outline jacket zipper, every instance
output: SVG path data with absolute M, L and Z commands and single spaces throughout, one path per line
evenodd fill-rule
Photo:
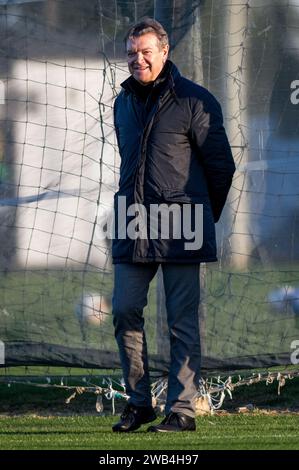
M 162 96 L 160 96 L 158 102 L 153 108 L 152 115 L 148 121 L 145 125 L 142 135 L 141 140 L 138 159 L 136 166 L 134 186 L 134 203 L 138 202 L 139 203 L 143 203 L 143 197 L 141 201 L 137 201 L 138 197 L 137 196 L 137 185 L 139 169 L 141 166 L 143 161 L 143 157 L 146 153 L 147 141 L 152 128 L 153 123 L 156 116 L 161 107 Z M 137 258 L 136 254 L 138 242 L 139 239 L 137 238 L 134 243 L 133 258 L 133 263 Z

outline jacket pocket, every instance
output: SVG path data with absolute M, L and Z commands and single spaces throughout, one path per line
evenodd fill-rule
M 211 206 L 209 195 L 205 194 L 193 194 L 187 193 L 182 190 L 162 190 L 162 194 L 163 202 L 170 204 L 171 203 L 175 204 L 176 203 L 181 205 L 184 204 L 190 204 L 193 208 L 197 205 L 201 204 L 203 207 L 203 216 L 204 218 L 203 223 L 209 225 L 214 226 L 214 219 Z
M 172 190 L 162 190 L 162 196 L 164 201 L 166 202 L 175 203 L 175 202 L 180 203 L 205 203 L 209 202 L 209 196 L 205 194 L 194 194 L 186 193 L 182 190 L 174 190 L 170 189 Z

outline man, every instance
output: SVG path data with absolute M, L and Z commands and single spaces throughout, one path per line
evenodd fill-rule
M 215 98 L 205 89 L 181 76 L 177 68 L 168 58 L 169 47 L 167 34 L 161 24 L 149 17 L 131 27 L 125 39 L 130 77 L 122 83 L 122 90 L 115 101 L 114 112 L 115 127 L 121 159 L 119 190 L 115 197 L 116 231 L 112 253 L 115 266 L 115 281 L 113 297 L 113 318 L 127 393 L 130 398 L 119 422 L 112 427 L 115 432 L 131 432 L 156 419 L 152 404 L 143 314 L 150 282 L 161 264 L 163 274 L 171 350 L 165 418 L 161 424 L 150 426 L 148 430 L 154 432 L 195 431 L 195 400 L 200 378 L 200 348 L 198 311 L 199 305 L 199 268 L 201 262 L 216 261 L 215 223 L 219 220 L 231 183 L 235 168 L 229 144 L 223 127 L 221 108 Z M 184 206 L 188 206 L 194 238 L 202 230 L 201 243 L 187 244 L 186 229 L 179 237 L 176 230 L 181 227 L 182 218 L 176 227 L 174 221 L 178 210 L 183 211 Z M 164 237 L 160 226 L 152 229 L 153 221 L 152 206 L 157 211 L 158 204 L 164 204 L 163 208 L 171 207 L 172 217 L 168 217 L 169 236 Z M 124 200 L 129 209 L 124 217 L 121 210 Z M 199 205 L 203 211 L 202 224 L 198 223 Z M 130 227 L 134 215 L 139 217 L 135 228 Z M 126 235 L 122 233 L 123 225 L 127 228 Z

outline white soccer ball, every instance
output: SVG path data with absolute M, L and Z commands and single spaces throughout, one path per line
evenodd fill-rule
M 293 289 L 292 293 L 292 297 L 290 300 L 294 314 L 297 315 L 299 315 L 299 288 L 297 287 Z
M 276 311 L 281 312 L 285 309 L 285 305 L 286 291 L 285 287 L 281 287 L 283 288 L 276 289 L 271 291 L 268 295 L 268 301 L 271 305 Z
M 76 306 L 76 315 L 81 325 L 82 324 L 88 324 L 92 325 L 97 326 L 101 325 L 107 319 L 110 314 L 111 310 L 110 304 L 106 296 L 96 293 L 84 293 Z
M 294 305 L 296 309 L 296 302 L 299 302 L 299 289 L 287 285 L 280 288 L 276 289 L 272 291 L 268 294 L 268 301 L 274 309 L 278 312 L 282 313 L 286 313 L 293 309 L 295 314 Z
M 299 299 L 295 299 L 297 300 L 293 300 L 292 305 L 294 314 L 297 315 L 299 315 Z

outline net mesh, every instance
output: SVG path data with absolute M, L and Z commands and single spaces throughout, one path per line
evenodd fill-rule
M 107 368 L 120 367 L 111 316 L 111 299 L 113 276 L 109 242 L 102 237 L 100 226 L 112 212 L 113 193 L 118 189 L 119 159 L 112 119 L 113 102 L 122 82 L 128 75 L 124 57 L 122 40 L 129 25 L 144 15 L 155 16 L 170 32 L 171 58 L 185 76 L 207 87 L 221 102 L 227 131 L 237 167 L 229 198 L 217 230 L 219 262 L 201 266 L 201 333 L 204 370 L 237 369 L 296 363 L 299 333 L 298 156 L 298 92 L 299 2 L 243 0 L 226 2 L 174 0 L 114 1 L 36 1 L 0 0 L 0 7 L 0 297 L 0 317 L 1 363 L 7 365 L 42 364 Z M 167 371 L 168 353 L 163 287 L 159 275 L 151 286 L 145 314 L 151 369 Z

